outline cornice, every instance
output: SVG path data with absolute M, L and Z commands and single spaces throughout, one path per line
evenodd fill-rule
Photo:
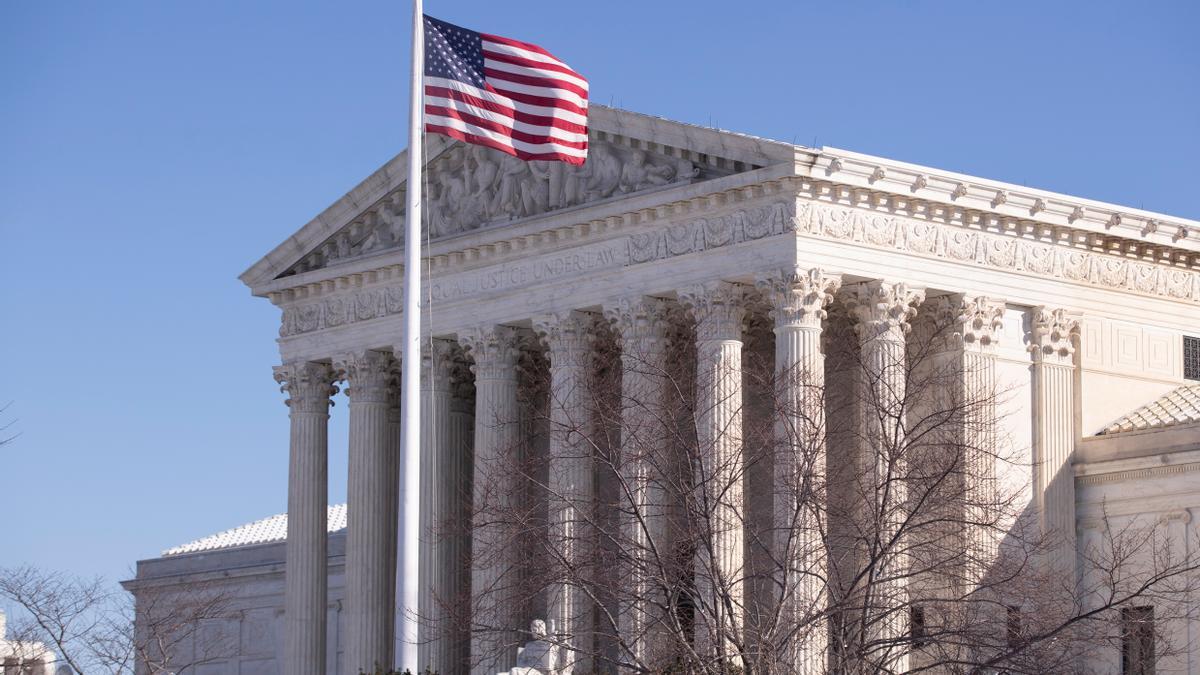
M 1106 473 L 1100 473 L 1076 476 L 1075 480 L 1078 485 L 1088 486 L 1136 480 L 1143 480 L 1192 473 L 1200 471 L 1200 461 L 1186 464 L 1175 464 L 1123 470 Z
M 992 214 L 996 217 L 1028 221 L 1052 227 L 1069 227 L 1077 231 L 1101 235 L 1108 239 L 1126 242 L 1125 246 L 1173 249 L 1178 256 L 1190 252 L 1191 264 L 1196 265 L 1200 255 L 1200 222 L 1148 211 L 931 168 L 824 146 L 819 152 L 810 174 L 814 179 L 828 179 L 847 185 Z
M 540 215 L 508 226 L 476 231 L 432 243 L 426 260 L 432 279 L 623 237 L 628 241 L 628 266 L 789 232 L 934 258 L 1200 304 L 1200 254 L 1151 244 L 1130 245 L 1124 238 L 969 207 L 800 175 L 809 170 L 801 163 L 778 165 L 692 184 L 672 186 L 618 199 Z M 275 280 L 258 290 L 286 308 L 327 298 L 337 306 L 319 308 L 334 320 L 305 323 L 315 327 L 297 331 L 283 330 L 284 336 L 401 312 L 402 249 L 394 249 L 327 268 Z
M 611 239 L 643 224 L 706 212 L 783 192 L 792 172 L 791 166 L 777 165 L 702 182 L 647 191 L 631 197 L 584 205 L 531 217 L 509 226 L 479 230 L 432 242 L 424 259 L 432 276 L 468 271 L 502 262 L 574 247 L 584 243 Z M 344 264 L 280 278 L 264 284 L 255 291 L 278 305 L 403 277 L 403 247 L 354 259 Z
M 791 167 L 774 166 L 696 184 L 676 186 L 627 198 L 540 215 L 513 226 L 477 231 L 432 243 L 427 258 L 431 274 L 463 271 L 513 258 L 604 239 L 628 228 L 660 220 L 670 219 L 791 189 L 808 199 L 932 222 L 1009 239 L 1025 240 L 1177 269 L 1200 269 L 1200 254 L 1174 247 L 1132 242 L 1126 238 L 979 209 L 850 185 L 838 181 L 795 177 Z M 256 290 L 278 304 L 402 276 L 402 249 L 394 249 L 329 268 L 273 280 Z

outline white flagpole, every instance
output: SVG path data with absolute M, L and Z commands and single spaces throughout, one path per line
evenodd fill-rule
M 423 124 L 423 12 L 421 0 L 413 0 L 408 163 L 406 190 L 404 339 L 402 354 L 402 409 L 400 541 L 397 588 L 399 594 L 395 652 L 396 667 L 402 673 L 406 668 L 415 675 L 419 672 L 418 655 L 418 624 L 419 569 L 420 485 L 420 442 L 421 302 L 421 243 Z

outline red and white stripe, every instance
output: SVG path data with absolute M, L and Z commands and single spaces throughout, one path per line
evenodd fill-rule
M 537 46 L 489 34 L 482 34 L 486 88 L 482 89 L 459 81 L 436 77 L 425 77 L 425 122 L 427 131 L 439 133 L 470 143 L 485 145 L 525 160 L 559 160 L 578 165 L 584 164 L 587 152 L 587 125 L 588 81 L 548 52 Z

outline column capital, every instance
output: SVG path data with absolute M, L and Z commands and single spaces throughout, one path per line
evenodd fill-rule
M 509 379 L 516 377 L 516 368 L 520 355 L 521 333 L 516 327 L 502 325 L 488 325 L 465 330 L 459 334 L 459 342 L 474 360 L 472 370 L 479 380 Z
M 345 353 L 335 358 L 333 366 L 340 378 L 344 378 L 348 384 L 346 394 L 353 401 L 388 403 L 389 393 L 395 382 L 395 360 L 390 353 L 374 350 Z
M 844 290 L 847 304 L 858 322 L 856 329 L 863 340 L 901 338 L 910 331 L 912 318 L 916 315 L 915 306 L 925 301 L 925 290 L 911 287 L 906 282 L 893 282 L 885 280 L 876 280 L 847 286 Z
M 764 295 L 771 305 L 770 313 L 775 322 L 776 328 L 793 327 L 820 328 L 822 322 L 827 316 L 825 307 L 834 299 L 834 295 L 841 286 L 841 275 L 825 273 L 820 267 L 807 270 L 794 268 L 777 270 L 756 277 L 756 286 Z
M 430 391 L 450 390 L 452 373 L 455 366 L 457 346 L 453 340 L 439 338 L 433 338 L 421 341 L 421 360 L 422 376 L 421 389 Z
M 932 298 L 926 301 L 938 329 L 944 330 L 946 337 L 944 350 L 961 349 L 986 353 L 990 353 L 998 342 L 1003 323 L 1005 304 L 1003 300 L 959 293 Z
M 281 385 L 280 391 L 289 394 L 285 404 L 294 412 L 327 413 L 329 408 L 333 403 L 331 397 L 338 393 L 339 389 L 334 383 L 337 379 L 335 371 L 329 364 L 309 361 L 296 361 L 274 367 L 274 379 Z
M 1036 306 L 1033 311 L 1031 319 L 1031 340 L 1028 350 L 1032 353 L 1035 363 L 1049 363 L 1069 366 L 1073 365 L 1074 339 L 1079 330 L 1079 319 L 1061 308 L 1050 308 L 1046 306 Z
M 592 328 L 597 318 L 594 313 L 576 310 L 534 317 L 532 323 L 534 332 L 541 343 L 546 347 L 552 368 L 575 363 L 591 349 Z
M 746 287 L 741 284 L 723 281 L 710 281 L 694 285 L 679 291 L 679 300 L 686 310 L 692 314 L 696 321 L 697 340 L 701 342 L 717 340 L 740 340 L 745 312 L 744 300 Z
M 632 341 L 649 339 L 665 340 L 669 323 L 669 306 L 665 299 L 646 296 L 628 298 L 623 298 L 611 304 L 606 304 L 604 308 L 604 316 L 616 329 L 622 341 L 628 343 Z

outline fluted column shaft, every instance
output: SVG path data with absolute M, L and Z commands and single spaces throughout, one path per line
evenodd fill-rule
M 900 673 L 908 669 L 908 646 L 902 642 L 909 629 L 907 613 L 908 589 L 907 559 L 901 538 L 907 500 L 907 461 L 905 439 L 906 337 L 917 304 L 924 299 L 923 291 L 910 288 L 904 283 L 875 281 L 850 287 L 848 298 L 858 322 L 865 400 L 862 407 L 862 434 L 871 457 L 866 462 L 866 477 L 875 501 L 866 528 L 874 535 L 869 547 L 875 562 L 867 603 L 867 623 L 875 646 L 868 660 Z
M 556 547 L 558 563 L 563 571 L 562 578 L 549 591 L 548 614 L 558 640 L 564 643 L 562 673 L 591 672 L 593 605 L 580 577 L 585 574 L 595 552 L 590 544 L 592 535 L 593 467 L 590 439 L 594 439 L 591 416 L 592 410 L 588 373 L 591 363 L 590 332 L 596 317 L 582 312 L 571 312 L 564 315 L 544 317 L 534 321 L 534 327 L 546 344 L 550 363 L 550 401 L 549 462 L 547 483 L 550 544 Z
M 695 560 L 695 580 L 697 604 L 696 647 L 707 656 L 722 663 L 734 657 L 737 644 L 741 643 L 744 620 L 744 579 L 745 575 L 743 522 L 745 517 L 743 481 L 745 475 L 742 420 L 742 323 L 745 315 L 741 285 L 712 281 L 680 292 L 680 300 L 692 313 L 696 321 L 697 358 L 696 395 L 696 422 L 698 455 L 695 459 L 697 514 L 705 514 Z
M 806 272 L 787 270 L 759 278 L 758 285 L 770 303 L 775 326 L 776 430 L 774 507 L 775 556 L 782 568 L 780 576 L 779 617 L 782 624 L 780 658 L 787 673 L 824 673 L 828 662 L 828 625 L 823 615 L 829 604 L 829 563 L 824 534 L 827 530 L 825 374 L 824 356 L 821 349 L 824 309 L 840 286 L 840 278 L 817 269 Z
M 276 367 L 275 377 L 289 397 L 290 431 L 287 541 L 286 545 L 284 667 L 285 675 L 323 675 L 326 655 L 327 539 L 328 426 L 330 398 L 336 391 L 333 370 L 326 364 L 303 362 Z
M 605 308 L 605 315 L 615 324 L 621 348 L 621 445 L 619 453 L 619 508 L 622 513 L 621 542 L 624 569 L 618 595 L 618 628 L 624 651 L 621 658 L 651 667 L 670 659 L 669 647 L 663 633 L 665 599 L 657 596 L 654 579 L 660 580 L 669 568 L 672 542 L 668 541 L 670 529 L 666 514 L 668 502 L 664 472 L 672 445 L 672 438 L 668 426 L 672 414 L 668 409 L 666 394 L 667 307 L 665 301 L 655 298 L 636 298 L 621 301 Z
M 1074 568 L 1075 514 L 1074 478 L 1071 465 L 1076 433 L 1074 422 L 1074 337 L 1078 330 L 1079 322 L 1064 310 L 1036 307 L 1033 312 L 1031 350 L 1033 357 L 1033 422 L 1035 477 L 1034 487 L 1043 534 L 1055 542 L 1054 563 L 1066 572 Z
M 421 440 L 421 545 L 418 557 L 419 576 L 422 581 L 418 595 L 419 631 L 418 662 L 422 668 L 430 668 L 435 672 L 448 673 L 453 665 L 452 644 L 447 637 L 447 618 L 444 610 L 451 584 L 452 564 L 443 541 L 448 536 L 445 529 L 452 517 L 450 510 L 454 504 L 446 497 L 457 494 L 457 488 L 448 484 L 447 479 L 452 477 L 447 460 L 456 453 L 449 445 L 451 438 L 451 385 L 452 345 L 448 340 L 434 339 L 423 344 L 422 354 L 421 408 L 423 434 Z
M 463 619 L 469 617 L 470 597 L 471 498 L 473 475 L 474 411 L 473 390 L 468 373 L 466 378 L 457 379 L 451 402 L 451 414 L 447 445 L 448 451 L 442 459 L 445 467 L 445 510 L 449 514 L 448 535 L 441 540 L 448 582 L 445 597 L 449 607 L 453 610 L 448 638 L 452 644 L 449 652 L 450 664 L 444 673 L 460 673 L 469 655 L 470 639 L 469 622 Z
M 397 523 L 388 519 L 397 512 L 398 482 L 397 462 L 388 456 L 398 450 L 388 444 L 394 437 L 388 412 L 393 403 L 394 360 L 384 352 L 368 351 L 342 357 L 337 364 L 347 379 L 350 404 L 346 568 L 346 639 L 343 666 L 344 673 L 374 672 L 377 667 L 387 668 L 392 662 L 394 619 L 394 569 L 388 565 L 394 559 Z
M 506 529 L 503 524 L 513 520 L 512 510 L 518 498 L 518 465 L 520 438 L 520 419 L 517 364 L 520 350 L 516 330 L 506 326 L 490 326 L 461 334 L 460 340 L 474 359 L 476 402 L 474 441 L 473 525 L 471 590 L 472 608 L 471 673 L 486 675 L 511 668 L 515 662 L 517 635 L 513 621 L 520 603 L 516 549 L 505 537 Z

